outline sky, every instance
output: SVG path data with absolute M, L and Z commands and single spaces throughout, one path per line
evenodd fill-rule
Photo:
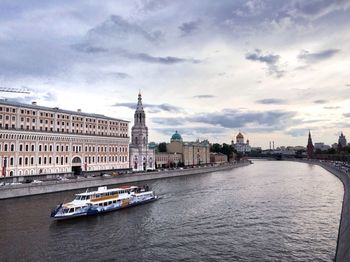
M 18 94 L 0 93 L 1 97 L 27 103 L 35 101 L 40 105 L 72 110 L 81 109 L 85 112 L 102 114 L 131 121 L 131 127 L 139 90 L 141 91 L 149 130 L 149 140 L 157 142 L 168 141 L 176 129 L 186 141 L 207 139 L 213 143 L 230 143 L 240 130 L 253 146 L 268 148 L 270 141 L 275 141 L 275 145 L 306 145 L 308 130 L 312 131 L 313 141 L 329 144 L 336 142 L 341 131 L 350 138 L 350 0 L 344 0 L 264 0 L 180 0 L 176 1 L 166 0 L 75 1 L 65 0 L 48 1 L 34 0 L 21 1 L 11 0 L 0 0 L 0 87 L 30 89 L 31 94 Z

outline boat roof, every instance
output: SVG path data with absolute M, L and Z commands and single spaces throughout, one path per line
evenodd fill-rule
M 138 188 L 138 186 L 124 186 L 117 188 L 107 189 L 107 187 L 99 187 L 98 190 L 87 192 L 75 194 L 77 196 L 89 196 L 102 193 L 113 192 L 119 191 L 127 189 L 131 189 Z

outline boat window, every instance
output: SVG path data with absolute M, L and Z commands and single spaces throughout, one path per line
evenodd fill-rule
M 66 208 L 61 211 L 64 213 L 68 213 L 68 210 L 70 210 Z
M 98 194 L 95 195 L 96 198 L 100 198 L 100 195 Z
M 73 213 L 74 212 L 74 208 L 70 208 L 68 212 L 69 213 Z
M 112 201 L 109 201 L 108 204 L 111 205 L 112 203 Z
M 113 202 L 115 205 L 116 201 L 116 200 L 114 200 Z
M 80 200 L 80 196 L 76 196 L 75 200 Z
M 86 199 L 89 200 L 90 198 L 89 194 L 87 197 L 86 195 Z
M 107 202 L 104 202 L 104 206 L 107 206 Z
M 97 204 L 100 206 L 102 206 L 102 203 Z

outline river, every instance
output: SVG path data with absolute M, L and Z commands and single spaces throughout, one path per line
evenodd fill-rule
M 334 259 L 343 194 L 342 183 L 330 173 L 318 166 L 295 162 L 279 161 L 255 161 L 252 165 L 227 171 L 149 181 L 146 183 L 163 198 L 155 202 L 98 216 L 86 217 L 63 221 L 51 221 L 49 217 L 50 209 L 64 200 L 71 200 L 74 194 L 82 190 L 65 192 L 0 201 L 0 261 L 187 261 L 330 261 Z

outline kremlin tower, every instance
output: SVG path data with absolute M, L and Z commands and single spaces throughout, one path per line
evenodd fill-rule
M 308 143 L 307 146 L 307 153 L 308 159 L 312 159 L 314 155 L 314 146 L 312 142 L 311 133 L 309 129 Z

